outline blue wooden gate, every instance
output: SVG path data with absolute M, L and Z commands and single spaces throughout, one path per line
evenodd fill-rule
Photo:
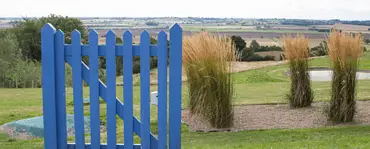
M 81 36 L 78 30 L 73 31 L 71 35 L 71 44 L 65 44 L 65 34 L 60 30 L 57 31 L 51 24 L 46 24 L 42 29 L 42 87 L 44 122 L 44 147 L 47 149 L 68 149 L 72 148 L 81 149 L 85 148 L 98 149 L 104 148 L 111 149 L 130 149 L 134 148 L 155 149 L 162 149 L 166 148 L 177 149 L 181 148 L 181 97 L 182 53 L 182 29 L 178 24 L 174 24 L 170 29 L 170 50 L 168 50 L 167 39 L 167 33 L 163 31 L 159 32 L 158 37 L 158 45 L 150 45 L 150 34 L 146 31 L 142 32 L 140 36 L 140 45 L 132 45 L 132 32 L 126 31 L 123 35 L 124 44 L 120 45 L 116 44 L 116 34 L 112 31 L 108 31 L 106 35 L 106 45 L 98 45 L 98 33 L 93 30 L 89 32 L 87 45 L 81 44 Z M 153 135 L 150 130 L 150 56 L 158 56 L 158 136 Z M 74 114 L 75 136 L 75 143 L 67 143 L 66 112 L 65 71 L 65 62 L 69 64 L 72 68 Z M 133 115 L 133 56 L 140 56 L 140 121 Z M 90 143 L 85 142 L 84 122 L 83 86 L 82 81 L 84 81 L 89 85 L 90 99 L 90 118 L 91 122 Z M 123 78 L 124 104 L 116 97 L 116 57 L 123 56 L 123 73 L 125 74 Z M 102 98 L 107 104 L 107 143 L 101 145 L 100 126 L 100 114 L 99 98 Z M 98 61 L 99 56 L 106 56 L 106 84 L 99 80 L 98 73 L 99 66 Z M 117 144 L 116 116 L 120 117 L 124 122 L 124 144 Z M 141 144 L 134 144 L 133 134 L 140 136 Z M 82 60 L 82 56 L 89 56 L 89 63 L 87 66 Z M 169 74 L 167 72 L 167 63 L 169 57 Z M 167 76 L 169 75 L 169 86 L 167 89 Z M 167 106 L 169 107 L 169 115 L 167 120 Z M 169 91 L 169 99 L 167 96 L 167 90 Z M 167 105 L 167 98 L 170 103 Z

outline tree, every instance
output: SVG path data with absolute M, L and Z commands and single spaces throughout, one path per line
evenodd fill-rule
M 37 87 L 41 86 L 41 64 L 35 62 L 22 59 L 22 55 L 17 39 L 16 35 L 15 35 L 8 30 L 0 30 L 0 83 L 2 83 L 2 87 L 30 87 L 32 84 L 32 87 Z
M 236 48 L 236 52 L 238 53 L 242 52 L 242 50 L 246 47 L 246 43 L 244 39 L 241 38 L 241 36 L 237 36 L 233 35 L 231 38 L 231 39 L 234 44 Z
M 258 50 L 260 47 L 259 43 L 255 40 L 252 40 L 250 44 L 250 49 L 251 47 L 254 51 L 258 51 Z
M 5 81 L 6 78 L 11 77 L 12 74 L 9 74 L 10 69 L 14 67 L 21 59 L 21 51 L 20 51 L 16 36 L 8 31 L 6 30 L 0 30 L 0 82 Z
M 76 29 L 81 33 L 82 41 L 83 43 L 87 43 L 87 37 L 86 30 L 83 24 L 79 19 L 75 18 L 70 18 L 67 16 L 64 17 L 62 16 L 52 14 L 46 17 L 36 18 L 24 18 L 20 21 L 13 22 L 13 27 L 11 30 L 17 37 L 18 42 L 22 51 L 23 57 L 27 59 L 39 61 L 41 60 L 41 30 L 43 26 L 47 23 L 51 24 L 57 29 L 61 29 L 65 34 L 65 39 L 66 43 L 71 43 L 71 32 Z

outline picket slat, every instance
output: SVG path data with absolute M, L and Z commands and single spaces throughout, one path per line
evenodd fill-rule
M 64 33 L 60 30 L 59 29 L 56 33 L 55 38 L 55 47 L 56 53 L 55 57 L 56 83 L 56 100 L 57 104 L 56 108 L 57 118 L 57 131 L 58 139 L 57 143 L 59 148 L 66 148 L 67 139 L 66 112 L 66 107 L 65 86 L 65 69 L 64 52 L 64 48 L 65 40 Z
M 107 56 L 106 57 L 106 70 L 107 92 L 107 145 L 108 149 L 115 149 L 117 141 L 116 136 L 116 83 L 116 55 L 115 53 L 116 37 L 115 33 L 111 30 L 107 32 L 106 37 Z
M 170 125 L 169 133 L 169 149 L 177 149 L 181 148 L 181 113 L 182 87 L 181 89 L 182 83 L 182 29 L 178 24 L 174 24 L 170 30 L 170 49 L 169 54 L 170 72 L 169 81 L 170 79 L 169 86 L 170 89 L 169 94 L 169 127 Z
M 167 36 L 165 32 L 161 31 L 158 35 L 158 148 L 161 149 L 166 149 L 167 147 L 167 95 L 167 60 L 168 56 L 167 51 L 168 53 L 167 46 Z
M 140 40 L 140 93 L 140 103 L 141 101 L 140 109 L 141 131 L 141 140 L 142 148 L 145 149 L 150 149 L 150 53 L 149 49 L 150 43 L 150 37 L 149 32 L 145 31 L 141 33 Z
M 124 68 L 123 75 L 123 79 L 124 89 L 123 87 L 124 95 L 124 102 L 125 106 L 124 113 L 124 140 L 125 148 L 129 149 L 133 149 L 134 142 L 133 141 L 133 86 L 133 59 L 132 38 L 132 34 L 130 31 L 126 31 L 123 36 L 124 43 L 123 48 L 124 57 L 123 58 L 123 64 Z
M 54 27 L 50 24 L 45 24 L 42 29 L 41 34 L 42 38 L 41 39 L 42 59 L 41 64 L 42 62 L 42 85 L 43 107 L 43 116 L 44 134 L 44 148 L 57 148 L 57 130 L 56 115 L 56 111 L 55 106 L 56 108 L 55 83 L 55 57 L 54 40 L 54 36 L 56 31 Z
M 84 117 L 83 102 L 82 73 L 81 60 L 82 62 L 81 51 L 81 35 L 79 31 L 75 30 L 72 33 L 72 56 L 73 60 L 72 67 L 73 93 L 74 113 L 75 133 L 76 145 L 76 149 L 84 149 L 85 142 L 84 131 Z
M 90 79 L 90 117 L 91 135 L 90 133 L 91 139 L 91 149 L 100 149 L 100 108 L 99 103 L 100 105 L 99 98 L 99 76 L 98 71 L 99 67 L 98 62 L 98 33 L 94 30 L 92 30 L 89 34 L 89 57 Z

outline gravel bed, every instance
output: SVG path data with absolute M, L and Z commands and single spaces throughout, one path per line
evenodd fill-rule
M 235 114 L 234 117 L 234 125 L 232 128 L 222 129 L 215 129 L 211 127 L 208 123 L 203 121 L 199 116 L 191 115 L 187 109 L 183 110 L 183 115 L 182 119 L 189 127 L 191 131 L 212 132 L 210 131 L 235 131 L 250 130 L 263 129 L 286 128 L 309 128 L 320 127 L 333 126 L 333 123 L 328 122 L 324 112 L 324 106 L 329 103 L 322 102 L 313 103 L 311 107 L 298 109 L 290 109 L 287 104 L 265 105 L 249 105 L 235 106 L 234 109 Z M 336 126 L 341 125 L 366 125 L 370 124 L 370 101 L 357 101 L 357 112 L 355 116 L 355 121 L 350 123 L 340 124 L 336 124 Z

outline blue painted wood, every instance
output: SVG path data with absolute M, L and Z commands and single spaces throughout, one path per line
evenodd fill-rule
M 42 73 L 42 91 L 43 101 L 44 131 L 44 148 L 57 148 L 57 135 L 56 112 L 55 105 L 56 107 L 55 74 L 55 57 L 54 40 L 55 28 L 51 24 L 47 24 L 42 27 L 41 33 L 42 37 L 41 39 Z
M 169 88 L 170 88 L 169 95 L 169 127 L 170 125 L 169 132 L 169 149 L 177 149 L 181 148 L 181 104 L 182 96 L 181 98 L 182 92 L 182 29 L 178 24 L 174 24 L 170 30 L 170 47 L 169 56 L 170 54 L 169 61 L 170 65 Z
M 45 124 L 55 123 L 49 128 L 54 129 L 55 133 L 49 133 L 51 137 L 45 140 L 45 148 L 56 148 L 55 145 L 66 145 L 65 141 L 63 134 L 63 124 L 59 124 L 62 120 L 60 115 L 65 113 L 65 94 L 64 83 L 62 84 L 65 75 L 58 72 L 64 72 L 64 64 L 63 59 L 72 66 L 73 76 L 72 75 L 73 83 L 75 107 L 76 145 L 68 144 L 67 148 L 90 148 L 94 147 L 99 148 L 100 144 L 100 136 L 95 128 L 99 126 L 100 120 L 97 118 L 96 121 L 91 123 L 92 131 L 91 138 L 92 144 L 84 144 L 83 118 L 77 118 L 83 116 L 82 85 L 82 78 L 90 85 L 91 99 L 101 97 L 107 102 L 108 134 L 108 145 L 103 144 L 100 148 L 116 148 L 116 114 L 125 121 L 125 132 L 132 134 L 124 136 L 126 148 L 132 148 L 141 147 L 133 144 L 132 132 L 134 132 L 142 139 L 142 148 L 166 148 L 167 144 L 166 137 L 166 105 L 167 89 L 166 85 L 167 75 L 166 69 L 167 63 L 167 59 L 161 57 L 167 57 L 167 53 L 166 32 L 159 33 L 159 42 L 158 46 L 149 44 L 149 32 L 143 32 L 140 46 L 131 44 L 133 38 L 127 38 L 129 44 L 116 45 L 114 33 L 111 31 L 107 33 L 107 45 L 98 45 L 97 40 L 98 34 L 90 35 L 89 45 L 80 45 L 81 37 L 77 30 L 72 33 L 72 44 L 68 45 L 64 44 L 63 34 L 60 30 L 54 37 L 55 29 L 49 24 L 49 29 L 52 33 L 52 38 L 45 37 L 45 30 L 43 36 L 43 54 L 62 55 L 62 56 L 53 56 L 52 62 L 45 65 L 46 61 L 43 61 L 43 80 L 53 80 L 43 84 L 43 94 L 49 94 L 49 97 L 53 96 L 51 101 L 43 95 L 44 107 L 45 119 Z M 176 23 L 170 30 L 171 51 L 170 56 L 170 132 L 169 136 L 170 140 L 169 148 L 181 148 L 181 70 L 182 56 L 181 52 L 182 32 L 180 27 Z M 141 66 L 141 118 L 142 124 L 129 112 L 133 112 L 132 90 L 132 77 L 124 77 L 125 106 L 116 98 L 115 75 L 115 56 L 124 56 L 124 66 L 132 63 L 132 55 L 140 56 Z M 159 104 L 158 119 L 159 143 L 152 133 L 150 133 L 150 80 L 150 56 L 158 56 L 159 62 L 159 79 Z M 97 69 L 97 56 L 107 56 L 107 87 L 97 78 L 98 74 Z M 99 103 L 92 103 L 90 111 L 92 121 L 96 117 L 99 117 Z M 81 55 L 90 56 L 89 69 L 81 60 Z M 52 75 L 48 74 L 46 75 L 44 71 L 48 65 L 54 68 L 48 70 Z M 130 67 L 124 67 L 124 72 L 130 72 Z M 45 104 L 51 105 L 48 112 Z M 52 52 L 48 51 L 44 52 L 44 49 L 53 49 Z M 44 86 L 49 83 L 50 88 L 46 89 Z M 45 45 L 44 43 L 51 39 L 53 40 Z M 123 148 L 123 145 L 118 145 L 117 148 Z M 127 36 L 133 37 L 129 32 Z M 50 91 L 52 87 L 53 92 L 44 93 Z M 53 144 L 48 140 L 54 140 Z M 126 97 L 131 95 L 131 99 Z M 48 118 L 48 114 L 53 116 Z M 128 51 L 125 49 L 132 49 Z
M 65 40 L 64 33 L 60 30 L 58 30 L 55 35 L 55 62 L 56 84 L 56 107 L 57 117 L 56 115 L 57 121 L 56 125 L 57 123 L 58 148 L 66 148 L 67 140 L 67 136 L 66 115 L 66 107 L 65 86 L 65 69 L 64 52 L 64 48 Z
M 65 45 L 65 57 L 71 57 L 72 55 L 72 50 L 71 45 Z M 98 56 L 106 56 L 106 46 L 104 45 L 99 45 L 98 50 L 99 50 L 98 54 L 100 55 Z M 81 45 L 82 51 L 82 56 L 88 56 L 89 54 L 89 46 L 87 45 Z M 116 45 L 116 56 L 123 56 L 123 46 L 121 45 Z M 140 56 L 140 46 L 138 45 L 133 45 L 133 56 Z M 155 45 L 151 45 L 150 48 L 150 56 L 157 56 L 157 48 L 159 48 Z
M 90 77 L 90 108 L 90 119 L 91 135 L 90 133 L 91 139 L 91 149 L 100 149 L 100 108 L 99 103 L 100 105 L 99 98 L 99 80 L 98 71 L 99 67 L 98 62 L 98 33 L 94 30 L 92 30 L 89 34 L 89 65 L 90 73 L 89 71 Z
M 117 144 L 117 149 L 127 149 L 127 145 L 125 144 Z M 69 143 L 67 147 L 67 149 L 75 149 L 75 144 L 71 143 Z M 139 144 L 134 144 L 133 147 L 133 149 L 141 149 L 141 145 Z M 92 146 L 93 145 L 87 144 L 85 146 L 86 149 L 93 149 Z M 101 149 L 108 149 L 107 145 L 106 144 L 102 144 L 101 147 Z
M 161 31 L 158 35 L 158 148 L 161 149 L 166 149 L 167 147 L 167 60 L 168 56 L 167 43 L 167 34 L 163 31 Z
M 76 145 L 76 149 L 84 149 L 85 140 L 84 135 L 84 118 L 83 101 L 83 97 L 82 92 L 83 94 L 82 83 L 82 70 L 81 63 L 82 59 L 81 54 L 81 36 L 79 32 L 80 31 L 74 30 L 72 33 L 72 49 L 73 53 L 72 57 L 73 61 L 72 66 L 73 94 L 74 112 L 75 134 Z
M 142 148 L 145 149 L 150 149 L 150 53 L 149 49 L 150 43 L 150 37 L 149 32 L 145 31 L 141 33 L 140 38 L 140 90 L 140 108 L 141 132 L 141 140 Z
M 106 103 L 107 101 L 107 88 L 105 84 L 103 82 L 99 81 L 99 95 Z M 116 99 L 116 112 L 119 117 L 124 120 L 124 109 L 125 109 L 123 104 L 117 97 Z M 81 63 L 83 70 L 83 78 L 85 82 L 89 85 L 90 78 L 89 73 L 89 68 L 83 63 Z M 133 124 L 134 128 L 134 132 L 140 137 L 141 137 L 141 129 L 140 127 L 141 125 L 137 118 L 134 115 L 133 117 L 134 121 Z M 150 136 L 150 140 L 151 146 L 157 146 L 157 140 L 151 132 Z M 66 62 L 71 65 L 72 63 L 72 59 L 67 57 Z
M 116 41 L 116 37 L 115 33 L 111 30 L 107 32 L 106 37 L 107 56 L 106 57 L 106 70 L 107 92 L 107 144 L 109 149 L 115 149 L 117 141 L 116 136 L 116 100 L 115 102 L 116 96 L 116 58 L 115 49 Z
M 123 88 L 124 94 L 124 102 L 125 106 L 124 113 L 124 140 L 125 148 L 129 149 L 133 149 L 133 86 L 133 59 L 132 38 L 132 34 L 130 31 L 126 31 L 123 36 L 124 45 L 123 46 L 123 54 L 124 52 L 123 63 L 124 68 L 123 75 L 124 75 L 123 80 L 124 90 Z

